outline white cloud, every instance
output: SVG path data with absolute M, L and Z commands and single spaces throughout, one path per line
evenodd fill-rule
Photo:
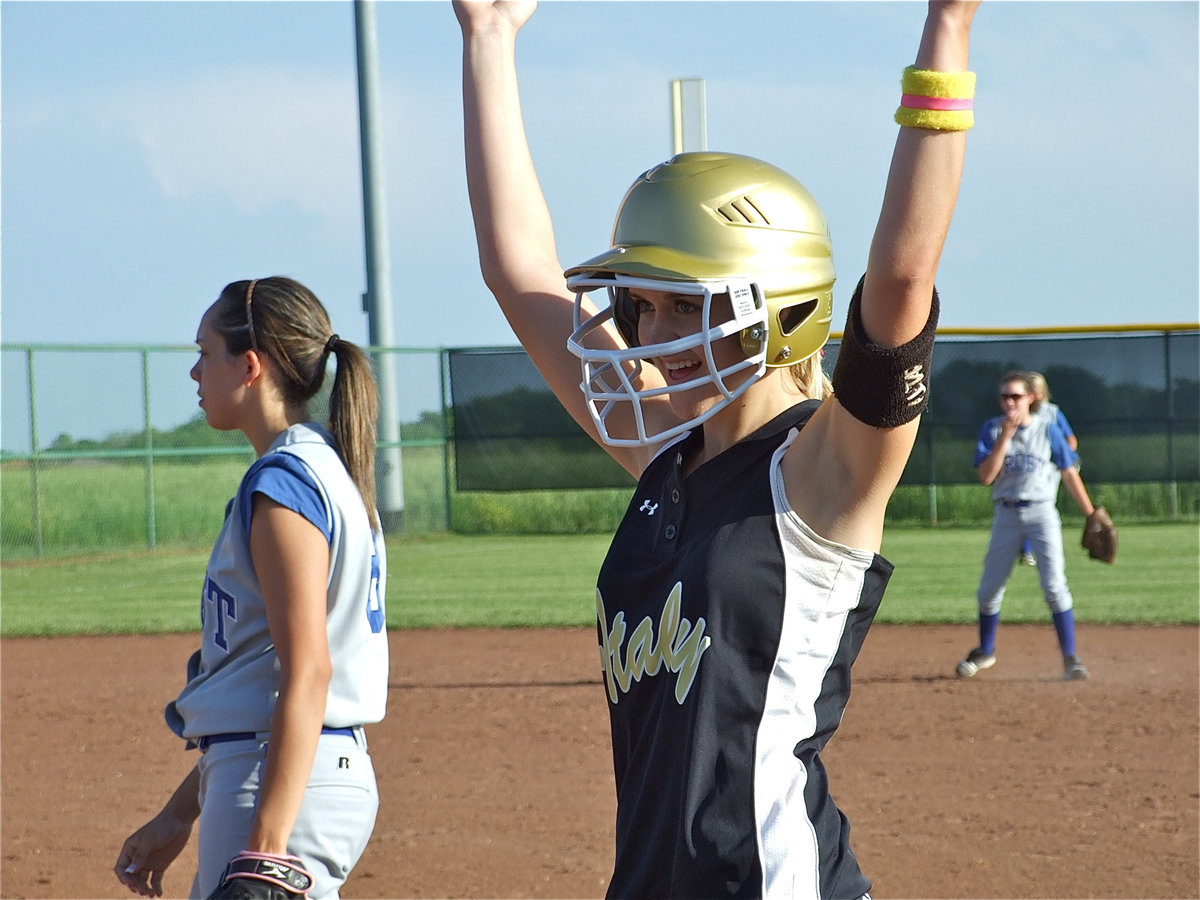
M 92 115 L 116 127 L 129 129 L 145 152 L 146 163 L 166 197 L 188 200 L 213 191 L 228 196 L 239 210 L 254 214 L 276 205 L 289 205 L 315 213 L 332 226 L 359 218 L 360 201 L 358 111 L 354 79 L 285 66 L 248 66 L 208 71 L 177 80 L 165 79 L 153 85 L 130 85 L 90 97 Z

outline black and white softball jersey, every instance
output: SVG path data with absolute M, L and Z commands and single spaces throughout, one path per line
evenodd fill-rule
M 819 403 L 806 400 L 685 477 L 684 462 L 702 445 L 703 431 L 692 430 L 666 446 L 646 469 L 601 569 L 596 593 L 600 652 L 609 702 L 617 796 L 616 857 L 609 897 L 859 897 L 870 889 L 848 845 L 849 824 L 831 797 L 819 754 L 840 723 L 850 693 L 850 673 L 893 567 L 878 555 L 823 540 L 790 510 L 779 466 L 785 451 Z

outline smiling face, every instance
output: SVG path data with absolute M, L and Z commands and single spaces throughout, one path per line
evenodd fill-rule
M 757 383 L 765 371 L 766 312 L 752 283 L 675 281 L 618 274 L 611 277 L 575 279 L 568 284 L 576 293 L 572 333 L 567 342 L 567 350 L 582 361 L 582 388 L 587 408 L 601 440 L 612 446 L 650 446 L 694 428 L 735 402 Z M 602 289 L 608 294 L 606 309 L 587 301 L 589 292 Z M 613 325 L 624 341 L 614 340 Z
M 630 299 L 637 317 L 637 336 L 639 345 L 652 353 L 663 345 L 699 334 L 703 327 L 703 295 L 644 289 L 630 289 Z M 662 374 L 669 386 L 680 386 L 699 378 L 713 374 L 704 348 L 702 344 L 683 349 L 646 356 Z M 738 338 L 734 335 L 712 341 L 712 361 L 719 372 L 747 359 Z M 696 389 L 672 393 L 672 403 L 680 409 L 702 409 L 712 405 L 721 394 L 710 381 Z M 718 294 L 711 299 L 709 328 L 732 319 L 732 308 L 728 294 Z M 728 379 L 728 387 L 733 388 L 752 374 L 748 371 Z
M 204 314 L 197 332 L 196 342 L 198 346 L 199 357 L 189 373 L 191 378 L 198 383 L 199 405 L 204 411 L 208 424 L 218 430 L 232 430 L 239 427 L 237 414 L 240 400 L 245 392 L 249 372 L 246 352 L 235 356 L 229 353 L 225 337 L 213 328 L 215 305 Z

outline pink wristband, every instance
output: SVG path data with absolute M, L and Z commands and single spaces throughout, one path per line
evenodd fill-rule
M 923 96 L 904 93 L 901 98 L 901 106 L 916 109 L 941 110 L 973 110 L 973 98 L 943 98 Z

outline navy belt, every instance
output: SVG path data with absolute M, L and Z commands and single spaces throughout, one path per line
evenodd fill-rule
M 996 503 L 1005 508 L 1015 509 L 1026 508 L 1032 505 L 1036 501 L 1028 500 L 997 500 Z
M 259 732 L 229 732 L 203 736 L 197 739 L 196 744 L 199 750 L 204 751 L 214 744 L 245 741 L 257 741 Z M 327 726 L 322 728 L 320 733 L 355 737 L 355 727 L 346 727 L 336 728 Z

